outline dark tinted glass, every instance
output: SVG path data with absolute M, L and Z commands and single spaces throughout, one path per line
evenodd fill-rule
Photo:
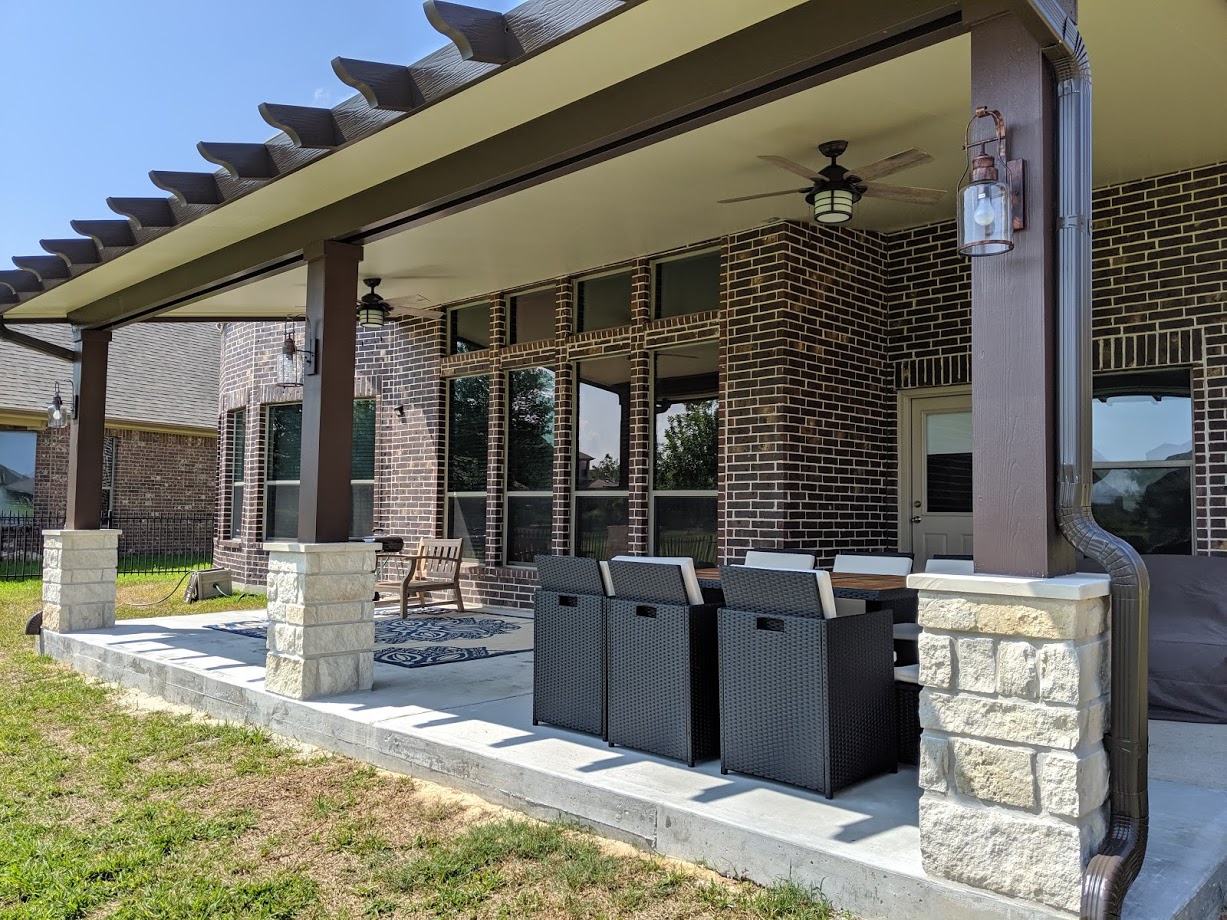
M 488 303 L 482 303 L 451 310 L 448 315 L 448 325 L 449 331 L 448 354 L 466 353 L 490 347 L 490 309 Z
M 299 486 L 295 483 L 286 485 L 268 485 L 267 490 L 267 502 L 266 517 L 267 527 L 266 538 L 273 540 L 296 540 L 298 535 Z
M 485 559 L 486 498 L 482 496 L 474 497 L 453 497 L 448 500 L 447 527 L 447 537 L 451 539 L 462 538 L 462 551 L 465 558 Z
M 242 528 L 242 509 L 244 486 L 240 484 L 231 486 L 230 537 L 235 538 L 240 537 Z
M 660 495 L 655 498 L 655 531 L 654 554 L 661 556 L 691 556 L 698 568 L 715 566 L 717 557 L 716 534 L 717 496 L 668 496 Z
M 358 400 L 354 402 L 351 465 L 351 480 L 373 480 L 375 476 L 374 456 L 375 452 L 375 400 Z
M 628 553 L 628 498 L 623 496 L 589 493 L 576 496 L 574 528 L 575 532 L 575 554 L 579 556 L 607 560 L 617 555 Z
M 925 425 L 926 443 L 925 496 L 927 513 L 972 513 L 972 418 L 970 412 L 935 412 L 927 415 Z
M 588 331 L 626 325 L 631 323 L 632 275 L 630 271 L 621 273 L 582 280 L 577 283 L 576 298 L 576 326 L 579 331 Z
M 1188 460 L 1192 451 L 1192 408 L 1188 370 L 1176 370 L 1097 375 L 1094 382 L 1094 399 L 1092 403 L 1093 458 L 1095 462 L 1130 462 Z
M 366 537 L 373 534 L 373 521 L 374 487 L 373 483 L 359 483 L 351 485 L 351 514 L 350 537 Z
M 717 488 L 719 353 L 717 343 L 704 344 L 660 351 L 655 354 L 654 402 L 655 427 L 654 487 L 658 490 L 713 490 Z
M 655 270 L 655 316 L 659 318 L 715 310 L 720 307 L 720 271 L 721 257 L 718 250 L 694 256 L 657 263 Z
M 1157 468 L 1095 470 L 1092 503 L 1095 518 L 1102 527 L 1126 540 L 1142 554 L 1192 554 L 1191 525 L 1192 510 L 1190 467 Z
M 229 429 L 231 448 L 228 474 L 231 482 L 244 481 L 245 457 L 245 410 L 239 409 L 230 413 L 230 425 Z
M 554 288 L 512 296 L 509 300 L 508 330 L 509 328 L 509 344 L 550 340 L 555 337 L 555 317 L 556 295 Z
M 578 394 L 578 422 L 576 426 L 577 452 L 575 470 L 575 485 L 577 490 L 627 489 L 624 459 L 628 455 L 630 423 L 630 378 L 631 366 L 629 356 L 580 362 L 577 366 Z
M 487 487 L 489 385 L 488 376 L 451 379 L 448 385 L 448 492 L 485 491 Z
M 272 405 L 268 409 L 270 450 L 267 479 L 273 481 L 289 480 L 294 481 L 300 479 L 300 471 L 302 436 L 302 407 L 300 403 Z
M 549 491 L 552 487 L 553 446 L 554 438 L 554 373 L 545 367 L 508 372 L 507 467 L 507 491 Z
M 552 498 L 548 496 L 539 497 L 527 496 L 509 496 L 507 503 L 507 536 L 506 559 L 508 563 L 533 563 L 536 555 L 549 553 L 552 530 Z

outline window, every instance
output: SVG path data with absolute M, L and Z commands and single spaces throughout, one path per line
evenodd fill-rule
M 455 308 L 448 312 L 448 354 L 454 355 L 490 348 L 490 307 L 488 303 L 478 303 Z
M 577 330 L 582 332 L 627 325 L 631 322 L 632 298 L 632 275 L 630 270 L 581 280 L 576 283 L 575 306 Z
M 555 289 L 549 288 L 516 295 L 509 298 L 508 317 L 509 344 L 552 340 L 555 336 L 555 318 L 556 298 Z
M 554 440 L 554 373 L 550 369 L 540 367 L 508 372 L 506 502 L 506 563 L 511 564 L 533 564 L 535 555 L 549 553 L 552 528 L 552 483 Z
M 271 540 L 296 540 L 298 536 L 298 514 L 302 437 L 302 403 L 268 405 L 268 443 L 267 476 L 265 487 L 265 537 Z M 354 404 L 351 464 L 351 536 L 370 536 L 373 526 L 374 438 L 374 400 L 356 400 Z
M 699 254 L 655 263 L 655 318 L 661 318 L 715 310 L 720 307 L 720 279 L 721 257 L 719 251 L 711 251 Z
M 717 502 L 719 349 L 715 342 L 655 352 L 654 361 L 653 398 L 655 415 L 653 464 L 653 553 L 663 556 L 692 556 L 699 567 L 715 565 L 717 557 Z
M 629 448 L 631 363 L 628 355 L 581 362 L 576 365 L 578 388 L 575 429 L 576 451 L 574 467 L 574 555 L 605 560 L 628 551 L 628 489 L 626 463 Z
M 238 409 L 228 413 L 227 428 L 227 480 L 229 487 L 229 515 L 228 536 L 232 538 L 240 538 L 242 530 L 242 511 L 245 475 L 245 409 Z
M 462 540 L 463 556 L 484 560 L 487 499 L 488 436 L 489 414 L 489 377 L 481 376 L 450 379 L 448 383 L 446 536 Z
M 114 515 L 114 504 L 117 458 L 118 447 L 116 437 L 105 437 L 103 445 L 103 468 L 101 502 L 101 520 L 104 526 L 112 526 Z
M 36 449 L 38 435 L 35 431 L 0 431 L 0 515 L 27 517 L 33 516 L 34 508 Z
M 1189 373 L 1184 369 L 1096 375 L 1092 402 L 1094 483 L 1091 503 L 1099 525 L 1128 541 L 1140 553 L 1190 554 L 1192 550 L 1192 407 Z

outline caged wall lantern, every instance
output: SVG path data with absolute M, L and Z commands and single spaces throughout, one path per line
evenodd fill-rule
M 56 380 L 53 396 L 47 407 L 47 428 L 52 429 L 61 429 L 68 426 L 70 417 L 76 413 L 66 408 L 60 393 L 60 383 Z M 74 409 L 75 407 L 75 395 L 74 397 Z
M 280 386 L 297 386 L 302 384 L 304 374 L 314 374 L 314 349 L 305 344 L 300 348 L 296 342 L 294 325 L 297 320 L 293 317 L 287 317 L 284 324 L 284 337 L 281 352 L 278 357 L 276 383 Z M 309 328 L 304 324 L 304 339 Z
M 970 257 L 1002 254 L 1014 249 L 1013 232 L 1025 229 L 1023 191 L 1023 160 L 1008 161 L 1006 157 L 1006 131 L 1004 121 L 999 111 L 980 106 L 967 125 L 964 148 L 970 158 L 960 184 L 958 215 L 958 251 Z M 986 117 L 994 120 L 994 136 L 977 141 L 971 139 L 972 130 L 977 120 Z M 989 154 L 990 144 L 996 150 Z

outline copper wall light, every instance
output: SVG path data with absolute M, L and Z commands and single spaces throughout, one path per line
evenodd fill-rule
M 960 185 L 958 216 L 958 250 L 971 257 L 1002 254 L 1014 249 L 1013 232 L 1024 229 L 1023 212 L 1023 160 L 1008 161 L 1006 157 L 1006 128 L 1000 112 L 979 106 L 966 128 L 964 150 L 968 152 L 969 160 Z M 992 118 L 995 130 L 993 136 L 979 141 L 971 140 L 972 128 L 978 118 Z M 994 145 L 995 153 L 988 153 L 990 145 Z

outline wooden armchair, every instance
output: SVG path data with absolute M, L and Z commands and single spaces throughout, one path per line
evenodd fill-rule
M 452 591 L 459 611 L 465 611 L 459 581 L 462 549 L 460 539 L 427 539 L 420 542 L 416 554 L 378 553 L 376 565 L 376 591 L 379 598 L 398 594 L 400 601 L 400 611 L 402 619 L 407 617 L 408 598 L 415 595 L 420 607 L 425 607 L 425 594 L 436 591 Z

